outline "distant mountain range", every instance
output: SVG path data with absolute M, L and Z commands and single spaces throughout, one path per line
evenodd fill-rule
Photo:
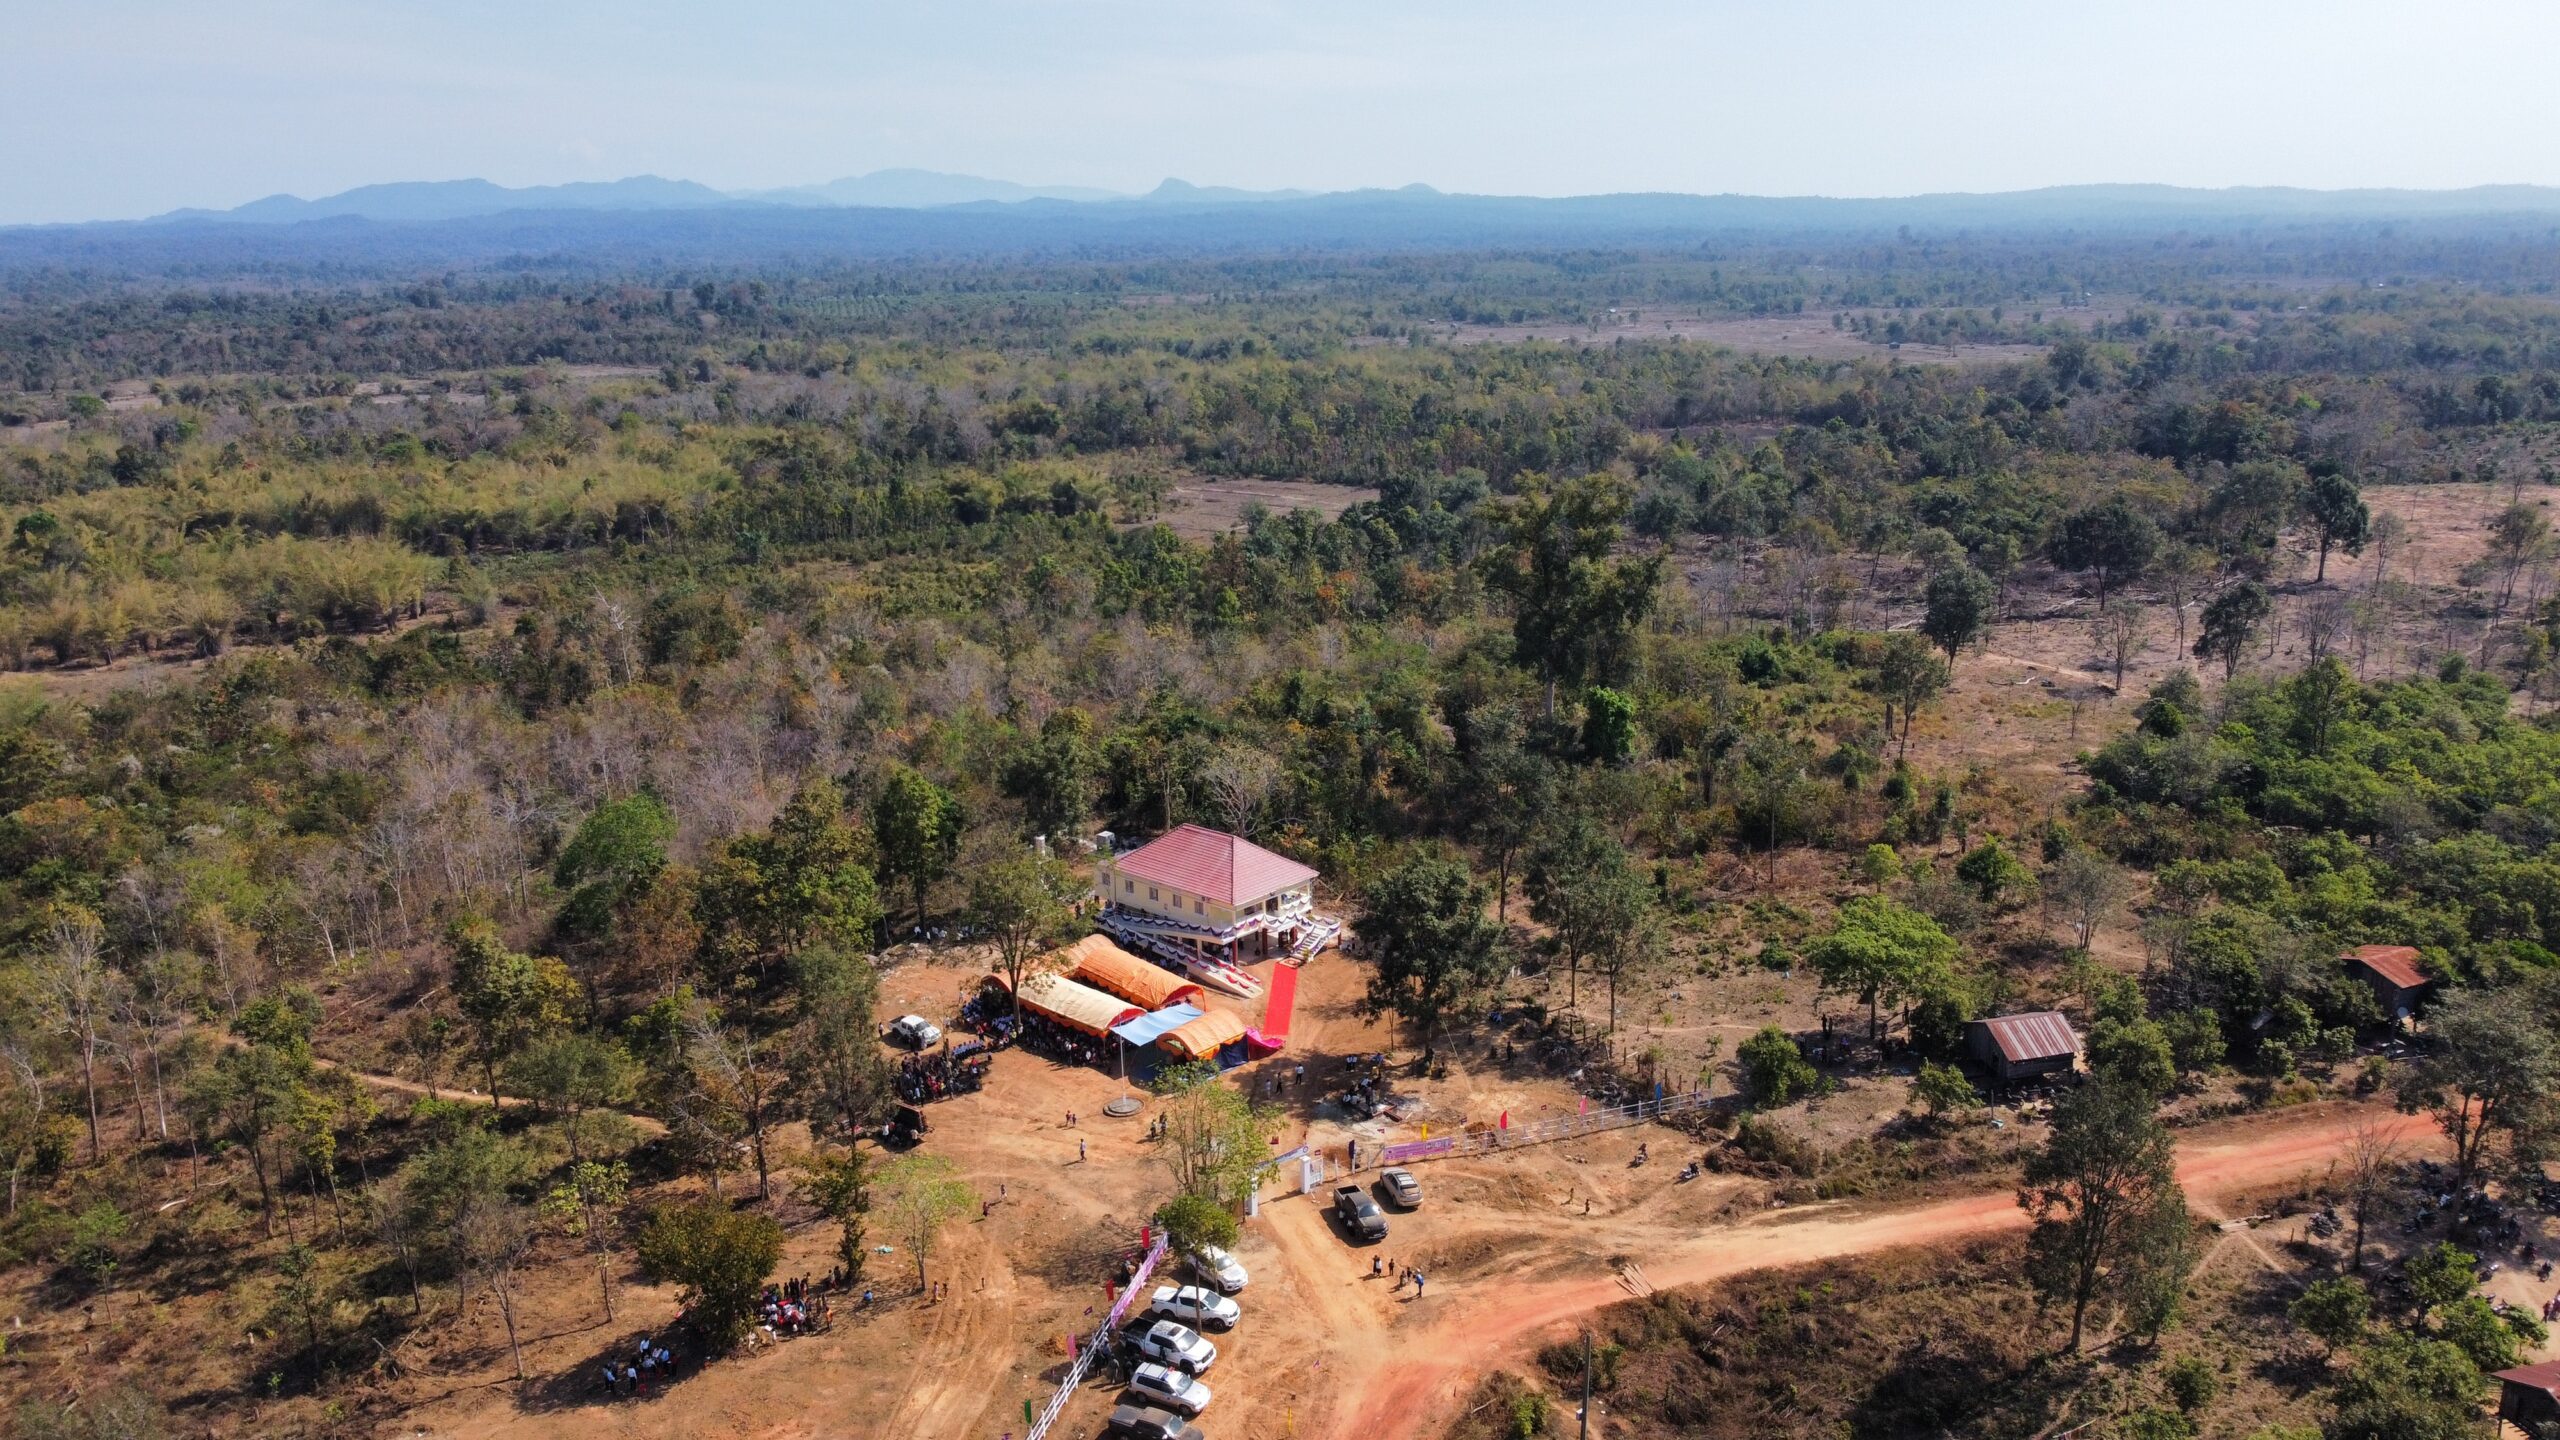
M 739 193 L 657 176 L 511 189 L 481 179 L 372 185 L 313 200 L 277 195 L 229 210 L 183 210 L 142 221 L 0 228 L 0 273 L 53 266 L 195 275 L 299 265 L 352 266 L 386 274 L 467 263 L 599 268 L 836 259 L 1048 257 L 1103 259 L 1306 250 L 1397 251 L 1563 246 L 1687 248 L 1720 240 L 2016 233 L 2186 237 L 2315 226 L 2366 250 L 2405 227 L 2409 247 L 2458 235 L 2538 245 L 2560 242 L 2560 188 L 2515 185 L 2441 191 L 2081 185 L 2002 193 L 1850 198 L 1625 193 L 1553 198 L 1448 193 L 1426 186 L 1327 192 L 1206 187 L 1169 179 L 1144 195 L 1036 185 L 918 170 L 888 170 L 819 185 Z
M 1030 186 L 1008 181 L 916 169 L 887 169 L 824 184 L 726 193 L 698 183 L 646 175 L 612 181 L 509 188 L 481 179 L 375 184 L 312 200 L 279 193 L 227 210 L 187 208 L 152 217 L 155 222 L 205 221 L 278 224 L 351 217 L 384 222 L 442 221 L 520 211 L 652 211 L 764 206 L 909 209 L 1048 201 L 1075 204 L 1211 205 L 1312 199 L 1320 193 L 1302 190 L 1253 191 L 1224 187 L 1204 187 L 1169 178 L 1143 196 L 1075 186 Z M 1407 192 L 1437 193 L 1416 185 Z
M 1062 206 L 1119 209 L 1281 205 L 1332 208 L 1404 201 L 1539 210 L 1559 220 L 1613 213 L 1670 223 L 1831 226 L 1903 223 L 2106 223 L 2140 218 L 2257 219 L 2415 218 L 2481 214 L 2560 213 L 2560 188 L 2516 185 L 2437 191 L 2375 189 L 2328 191 L 2275 187 L 2200 189 L 2140 184 L 2064 186 L 2013 192 L 1850 199 L 1643 192 L 1554 198 L 1451 195 L 1417 183 L 1400 189 L 1323 192 L 1199 186 L 1174 178 L 1136 196 L 1088 187 L 1044 186 L 918 169 L 888 169 L 817 185 L 725 192 L 695 182 L 643 175 L 613 181 L 510 188 L 479 179 L 368 185 L 314 200 L 278 194 L 227 210 L 182 209 L 154 217 L 150 223 L 286 224 L 351 218 L 384 223 L 440 222 L 523 212 L 751 211 L 776 208 L 929 210 Z

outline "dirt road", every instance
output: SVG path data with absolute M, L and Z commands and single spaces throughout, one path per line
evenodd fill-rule
M 1341 1335 L 1328 1412 L 1306 1417 L 1305 1435 L 1400 1440 L 1437 1433 L 1472 1386 L 1499 1363 L 1515 1358 L 1551 1328 L 1628 1297 L 1615 1273 L 1605 1272 L 1545 1283 L 1437 1286 L 1428 1300 L 1407 1307 L 1391 1329 L 1372 1338 Z M 2018 1228 L 2027 1222 L 2011 1195 L 2003 1191 L 1908 1209 L 1858 1214 L 1832 1210 L 1789 1210 L 1747 1224 L 1691 1234 L 1660 1233 L 1628 1246 L 1654 1289 L 1699 1284 L 1749 1271 Z M 2180 1147 L 2179 1176 L 2188 1189 L 2207 1194 L 2317 1170 L 2335 1157 L 2356 1125 L 2376 1117 L 2373 1111 L 2351 1108 L 2288 1120 L 2226 1126 L 2196 1135 Z M 2434 1149 L 2434 1130 L 2416 1118 L 2389 1116 L 2404 1146 Z

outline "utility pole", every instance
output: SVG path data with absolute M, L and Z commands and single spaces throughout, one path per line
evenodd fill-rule
M 1586 1329 L 1584 1333 L 1582 1391 L 1579 1419 L 1579 1440 L 1589 1440 L 1589 1412 L 1591 1404 L 1592 1354 L 1592 1341 L 1590 1332 Z

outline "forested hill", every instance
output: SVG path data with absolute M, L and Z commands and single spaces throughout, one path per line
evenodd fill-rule
M 682 204 L 607 208 L 531 208 L 413 220 L 370 217 L 359 208 L 277 208 L 292 223 L 242 223 L 248 216 L 0 229 L 0 272 L 38 268 L 213 272 L 299 266 L 415 268 L 449 263 L 538 262 L 572 252 L 588 263 L 730 263 L 918 255 L 1093 257 L 1312 249 L 1438 249 L 1507 246 L 1685 246 L 1713 240 L 2014 230 L 2208 238 L 2271 229 L 2326 245 L 2326 231 L 2368 236 L 2386 228 L 2417 245 L 2471 246 L 2485 239 L 2549 246 L 2560 221 L 2560 189 L 2511 185 L 2458 191 L 2190 190 L 2164 186 L 2081 186 L 1992 195 L 1937 195 L 1884 199 L 1624 194 L 1552 199 L 1441 194 L 1421 186 L 1242 203 L 1021 201 L 907 209 L 703 202 L 712 192 L 682 185 Z

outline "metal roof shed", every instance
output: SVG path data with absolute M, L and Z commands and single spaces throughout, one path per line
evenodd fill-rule
M 2002 1016 L 1967 1022 L 1968 1045 L 1975 1058 L 2000 1082 L 2008 1083 L 2072 1071 L 2079 1055 L 2079 1040 L 2066 1018 L 2056 1010 Z

